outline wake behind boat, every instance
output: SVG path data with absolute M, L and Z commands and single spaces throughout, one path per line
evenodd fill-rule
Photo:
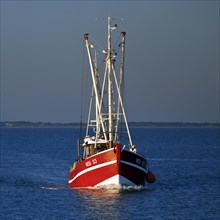
M 153 173 L 149 170 L 149 166 L 146 158 L 143 156 L 137 153 L 137 148 L 132 141 L 126 116 L 123 100 L 124 67 L 125 41 L 126 32 L 121 32 L 121 41 L 119 45 L 121 49 L 120 63 L 119 68 L 119 74 L 116 73 L 116 67 L 117 53 L 111 48 L 111 32 L 117 28 L 117 25 L 111 27 L 111 18 L 108 16 L 108 35 L 107 40 L 108 44 L 108 48 L 107 52 L 103 50 L 105 57 L 104 61 L 105 67 L 105 71 L 101 74 L 98 69 L 96 57 L 92 57 L 91 49 L 93 48 L 89 41 L 89 34 L 84 34 L 84 39 L 87 50 L 89 62 L 92 81 L 92 88 L 86 132 L 84 139 L 80 138 L 78 142 L 78 158 L 70 168 L 69 179 L 69 185 L 71 188 L 110 185 L 144 186 L 146 182 L 153 183 L 156 179 Z M 92 114 L 94 108 L 94 113 L 95 119 L 92 119 Z

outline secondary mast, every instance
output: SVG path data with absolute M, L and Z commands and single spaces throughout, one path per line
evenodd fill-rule
M 125 49 L 125 40 L 126 32 L 121 32 L 122 37 L 121 48 L 121 61 L 120 70 L 119 87 L 119 92 L 120 94 L 118 95 L 121 95 L 121 99 L 123 99 L 123 95 L 122 90 L 124 79 L 124 65 Z M 120 106 L 121 106 L 120 98 L 118 98 L 118 102 L 117 115 L 116 125 L 115 140 L 118 134 L 118 129 L 120 117 L 120 108 L 121 110 Z

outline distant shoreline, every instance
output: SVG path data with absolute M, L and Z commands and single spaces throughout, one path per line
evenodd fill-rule
M 220 123 L 201 123 L 181 122 L 129 122 L 129 127 L 132 128 L 220 128 Z M 6 121 L 4 122 L 0 122 L 0 128 L 78 128 L 80 127 L 80 123 L 63 123 L 39 122 L 19 121 L 14 121 L 8 122 L 10 121 Z M 83 127 L 86 127 L 86 124 L 82 124 Z

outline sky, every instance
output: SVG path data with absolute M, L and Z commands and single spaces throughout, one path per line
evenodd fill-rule
M 1 102 L 0 121 L 4 121 L 63 122 L 80 122 L 80 106 L 84 40 L 82 35 L 87 32 L 106 48 L 106 21 L 100 18 L 112 17 L 118 18 L 117 22 L 120 31 L 126 31 L 125 75 L 126 79 L 126 105 L 128 121 L 175 122 L 208 122 L 213 123 L 220 122 L 220 117 L 219 34 L 219 1 L 70 1 L 1 1 Z M 119 18 L 123 18 L 122 22 Z

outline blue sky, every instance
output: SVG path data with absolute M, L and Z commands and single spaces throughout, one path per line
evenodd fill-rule
M 101 45 L 105 46 L 106 40 L 106 22 L 95 19 L 109 16 L 119 18 L 124 18 L 124 21 L 118 21 L 119 31 L 127 31 L 126 44 L 125 71 L 126 77 L 126 105 L 129 121 L 152 121 L 173 122 L 177 121 L 190 122 L 220 122 L 219 79 L 219 1 L 1 1 L 1 121 L 10 120 L 22 120 L 52 122 L 78 122 L 80 115 L 80 99 L 82 66 L 83 34 L 89 32 Z

